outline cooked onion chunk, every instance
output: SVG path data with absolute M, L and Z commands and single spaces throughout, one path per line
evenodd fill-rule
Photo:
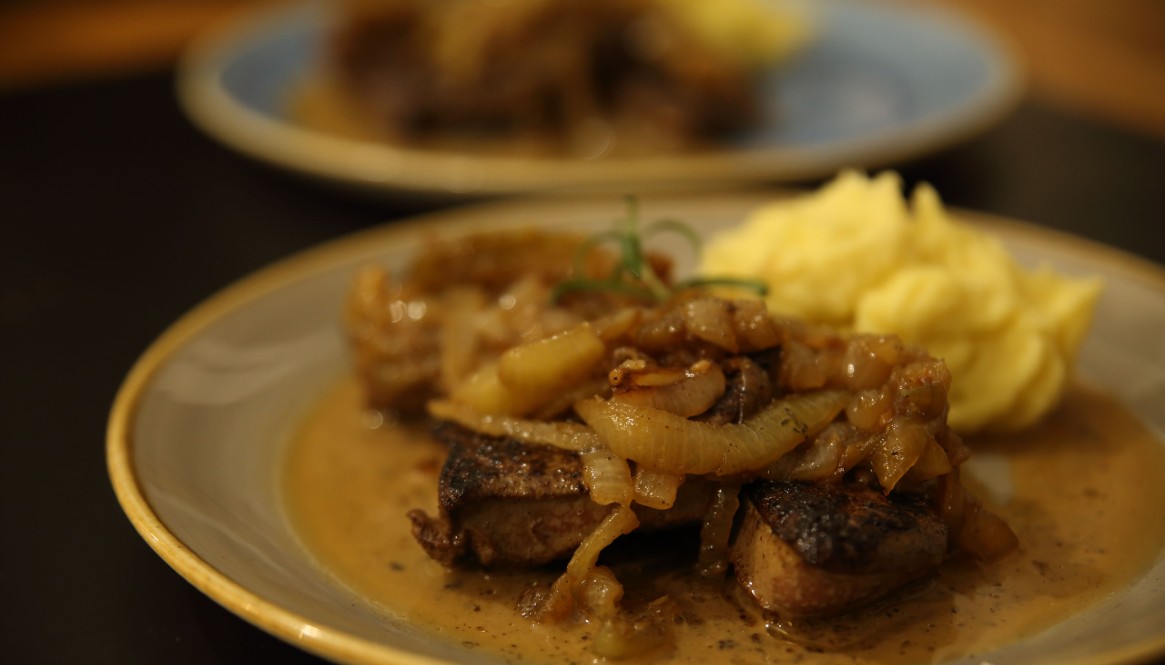
M 706 412 L 721 398 L 726 388 L 726 381 L 723 369 L 718 365 L 702 360 L 688 368 L 651 368 L 636 372 L 620 368 L 612 371 L 612 381 L 617 373 L 619 384 L 612 399 L 620 402 L 657 409 L 685 417 L 691 417 Z
M 614 452 L 648 468 L 674 473 L 725 476 L 763 468 L 775 461 L 811 435 L 821 430 L 841 412 L 850 398 L 842 391 L 819 391 L 811 393 L 796 394 L 774 402 L 754 417 L 741 424 L 713 425 L 691 420 L 657 409 L 598 398 L 580 401 L 574 409 L 599 435 Z

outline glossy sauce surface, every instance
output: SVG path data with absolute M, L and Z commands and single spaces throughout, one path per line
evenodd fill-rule
M 996 562 L 981 564 L 957 558 L 944 563 L 937 576 L 857 615 L 815 624 L 779 627 L 765 621 L 725 583 L 693 583 L 687 572 L 697 542 L 669 536 L 665 555 L 639 551 L 614 566 L 632 603 L 666 594 L 675 599 L 677 611 L 673 647 L 642 658 L 643 662 L 822 663 L 931 663 L 981 653 L 1046 628 L 1123 589 L 1144 573 L 1165 545 L 1165 482 L 1165 446 L 1116 401 L 1077 385 L 1048 421 L 1021 436 L 970 440 L 977 459 L 967 482 L 1006 519 L 1020 538 L 1020 549 Z M 427 557 L 411 536 L 405 513 L 414 508 L 436 513 L 436 480 L 444 450 L 420 426 L 384 423 L 362 411 L 358 387 L 347 381 L 330 393 L 307 417 L 285 463 L 285 493 L 292 520 L 307 548 L 338 578 L 386 614 L 429 629 L 435 636 L 502 660 L 535 663 L 592 663 L 590 625 L 533 625 L 514 610 L 519 595 L 533 583 L 551 583 L 555 570 L 515 573 L 448 572 Z M 801 644 L 780 638 L 780 628 L 791 630 Z

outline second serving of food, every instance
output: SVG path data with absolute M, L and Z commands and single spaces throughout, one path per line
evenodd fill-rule
M 399 275 L 373 265 L 355 276 L 344 314 L 356 372 L 310 416 L 288 462 L 288 497 L 304 538 L 323 562 L 385 610 L 470 649 L 532 662 L 609 658 L 781 662 L 802 659 L 930 662 L 996 648 L 1071 615 L 1143 571 L 1165 537 L 1128 512 L 1147 498 L 1136 480 L 1165 468 L 1160 443 L 1115 401 L 1074 382 L 1072 369 L 1101 288 L 1100 282 L 1020 267 L 995 239 L 951 216 L 926 186 L 906 201 L 896 176 L 845 173 L 822 191 L 762 207 L 732 230 L 711 239 L 694 277 L 673 275 L 671 258 L 651 251 L 653 237 L 666 233 L 700 241 L 680 220 L 656 220 L 630 200 L 625 218 L 595 237 L 542 230 L 487 232 L 429 243 Z M 1002 492 L 990 493 L 962 469 L 977 454 L 1008 461 Z
M 812 31 L 806 12 L 787 2 L 752 0 L 590 0 L 582 3 L 545 0 L 346 0 L 336 3 L 336 19 L 314 77 L 306 81 L 291 110 L 304 123 L 326 131 L 413 147 L 480 150 L 589 158 L 611 155 L 634 156 L 716 144 L 763 122 L 755 79 L 763 70 L 779 66 L 809 40 Z

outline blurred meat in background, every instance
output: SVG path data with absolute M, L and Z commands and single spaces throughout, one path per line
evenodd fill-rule
M 332 32 L 318 77 L 300 106 L 304 120 L 327 130 L 402 143 L 469 143 L 488 149 L 493 142 L 506 149 L 586 157 L 657 152 L 696 146 L 751 126 L 760 119 L 752 77 L 759 70 L 778 66 L 810 38 L 809 20 L 790 3 L 751 0 L 491 0 L 341 0 L 338 27 Z
M 1032 93 L 1048 101 L 1143 132 L 1165 138 L 1165 5 L 1157 0 L 1035 0 L 1023 3 L 1006 0 L 916 0 L 917 4 L 955 7 L 981 20 L 1011 40 L 1028 67 Z M 272 0 L 6 0 L 0 3 L 0 87 L 6 88 L 170 66 L 190 38 L 212 23 L 239 12 L 281 2 Z

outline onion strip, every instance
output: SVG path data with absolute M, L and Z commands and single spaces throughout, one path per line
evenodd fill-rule
M 482 415 L 469 406 L 446 400 L 433 400 L 428 403 L 428 413 L 435 418 L 456 423 L 472 431 L 490 436 L 511 438 L 522 443 L 547 445 L 575 452 L 603 447 L 603 442 L 593 430 L 583 424 L 561 421 L 540 421 L 501 415 Z
M 553 584 L 550 591 L 533 617 L 539 622 L 558 622 L 568 617 L 574 608 L 575 597 L 582 590 L 582 586 L 591 576 L 602 550 L 612 543 L 620 536 L 629 533 L 639 526 L 639 519 L 629 506 L 618 506 L 586 537 L 573 554 L 567 565 L 564 573 Z
M 923 426 L 917 423 L 908 423 L 902 424 L 895 422 L 888 427 L 879 444 L 871 452 L 870 463 L 882 487 L 887 493 L 891 491 L 909 470 L 918 462 L 934 439 Z
M 574 409 L 597 433 L 613 452 L 650 469 L 679 474 L 709 474 L 721 476 L 758 470 L 774 462 L 806 438 L 818 432 L 836 417 L 848 402 L 846 393 L 839 391 L 816 391 L 792 395 L 776 401 L 743 423 L 718 425 L 694 421 L 660 410 L 596 398 L 577 402 Z
M 512 347 L 501 355 L 498 362 L 498 375 L 502 384 L 513 390 L 525 393 L 552 393 L 567 388 L 580 382 L 588 376 L 606 353 L 606 346 L 587 322 L 572 329 L 553 336 Z
M 617 456 L 605 448 L 582 451 L 580 456 L 584 465 L 583 481 L 587 488 L 591 499 L 599 505 L 618 504 L 624 506 L 629 505 L 634 494 L 630 469 L 626 459 Z
M 450 291 L 444 304 L 444 312 L 439 331 L 439 356 L 440 378 L 442 389 L 447 392 L 471 374 L 477 364 L 480 343 L 474 319 L 478 316 L 478 312 L 484 308 L 484 295 L 479 289 L 461 288 Z
M 630 374 L 628 383 L 633 384 L 630 389 L 619 391 L 612 396 L 613 400 L 661 410 L 685 417 L 695 416 L 710 409 L 724 393 L 726 388 L 726 378 L 720 365 L 704 362 L 686 370 L 667 369 L 663 370 L 649 370 L 640 374 Z M 657 375 L 665 378 L 660 383 L 653 385 L 652 381 Z
M 729 558 L 729 543 L 735 516 L 740 506 L 739 493 L 740 485 L 727 483 L 717 487 L 704 518 L 700 534 L 700 545 L 697 569 L 704 577 L 719 577 L 724 575 L 728 568 Z
M 684 475 L 663 472 L 641 466 L 636 469 L 633 488 L 635 502 L 650 508 L 661 510 L 669 509 L 674 505 L 679 487 L 685 479 Z

